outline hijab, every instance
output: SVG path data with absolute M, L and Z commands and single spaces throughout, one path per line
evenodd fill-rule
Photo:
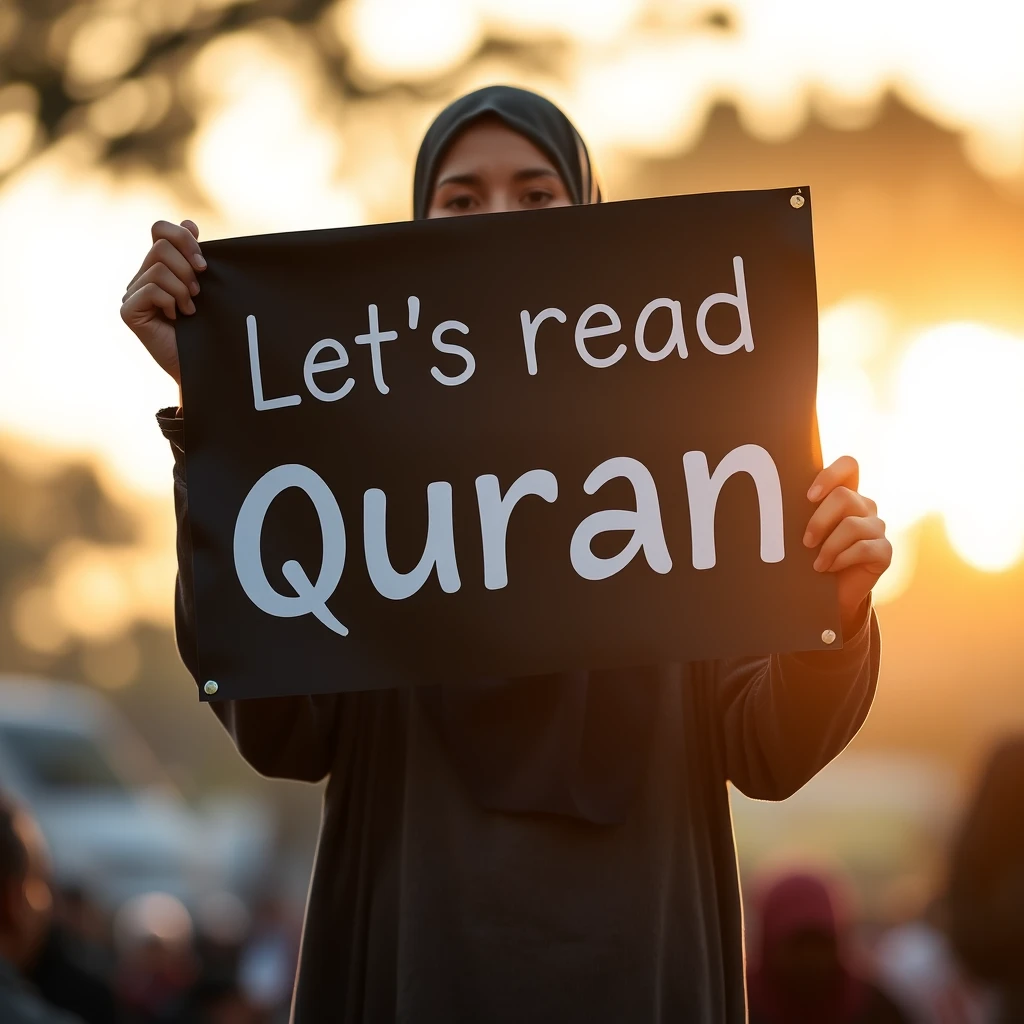
M 538 94 L 507 86 L 490 86 L 463 96 L 442 111 L 427 130 L 417 156 L 413 193 L 414 219 L 425 219 L 429 208 L 438 167 L 452 144 L 465 129 L 483 117 L 493 117 L 534 144 L 554 163 L 575 205 L 600 203 L 601 193 L 586 146 L 572 123 L 558 107 Z
M 479 805 L 492 812 L 553 814 L 599 825 L 624 821 L 646 767 L 655 714 L 656 683 L 654 669 L 598 672 L 588 671 L 514 679 L 483 679 L 421 687 L 418 695 L 434 723 L 454 767 Z M 413 194 L 414 218 L 426 218 L 438 169 L 450 146 L 466 128 L 483 117 L 495 118 L 534 144 L 554 163 L 575 205 L 599 203 L 602 196 L 585 143 L 566 115 L 550 101 L 529 91 L 496 85 L 465 95 L 441 112 L 426 133 L 417 156 Z
M 778 878 L 763 891 L 760 900 L 760 954 L 749 978 L 748 997 L 751 1020 L 768 1024 L 846 1024 L 855 1021 L 867 1005 L 870 992 L 868 986 L 847 967 L 848 952 L 846 948 L 847 916 L 840 894 L 835 885 L 814 873 L 795 872 Z M 838 956 L 838 968 L 833 985 L 814 999 L 796 993 L 781 979 L 773 968 L 773 955 L 779 946 L 802 932 L 816 932 L 835 940 Z

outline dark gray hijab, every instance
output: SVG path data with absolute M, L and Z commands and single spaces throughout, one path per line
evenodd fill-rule
M 468 94 L 455 101 L 441 112 L 430 126 L 421 144 L 416 163 L 413 194 L 415 219 L 426 218 L 439 164 L 454 141 L 471 123 L 488 116 L 496 118 L 534 144 L 551 159 L 576 205 L 601 202 L 601 194 L 585 144 L 574 126 L 562 111 L 548 100 L 532 92 L 505 86 L 492 86 Z
M 420 688 L 419 693 L 464 784 L 484 809 L 508 813 L 548 813 L 606 825 L 624 820 L 645 770 L 655 711 L 655 672 L 651 669 L 608 672 L 582 672 L 517 679 L 485 679 Z M 495 117 L 538 147 L 556 166 L 575 204 L 600 203 L 601 195 L 584 142 L 568 118 L 553 103 L 529 91 L 496 85 L 465 95 L 442 111 L 425 134 L 417 159 L 414 184 L 414 218 L 423 219 L 429 207 L 438 168 L 451 143 L 472 123 L 483 117 Z

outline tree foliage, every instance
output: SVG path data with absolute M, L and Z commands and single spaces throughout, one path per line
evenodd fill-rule
M 281 18 L 309 36 L 327 61 L 322 35 L 314 27 L 333 0 L 255 0 L 198 4 L 191 0 L 134 0 L 113 4 L 92 0 L 0 0 L 0 114 L 14 106 L 31 111 L 39 124 L 34 151 L 84 123 L 90 106 L 113 94 L 124 83 L 158 75 L 169 80 L 172 97 L 158 118 L 105 141 L 110 155 L 132 155 L 157 166 L 168 162 L 195 125 L 177 86 L 177 76 L 203 46 L 221 34 Z M 104 42 L 104 27 L 121 52 L 94 63 L 107 66 L 108 74 L 94 67 L 88 75 L 75 72 L 92 39 L 98 45 Z M 330 53 L 331 77 L 341 89 L 359 91 L 346 72 L 345 54 L 335 49 Z

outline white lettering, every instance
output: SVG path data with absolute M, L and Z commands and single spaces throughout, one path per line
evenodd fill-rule
M 398 331 L 379 331 L 378 310 L 376 304 L 369 304 L 368 309 L 368 315 L 369 329 L 368 333 L 356 336 L 354 340 L 358 344 L 369 344 L 371 348 L 371 357 L 373 377 L 378 391 L 382 394 L 388 394 L 389 388 L 384 381 L 380 346 L 383 342 L 392 341 L 398 338 Z
M 570 543 L 570 558 L 575 571 L 586 580 L 601 580 L 614 575 L 626 566 L 642 547 L 650 568 L 661 574 L 669 573 L 673 565 L 665 541 L 656 486 L 648 469 L 636 459 L 618 456 L 601 463 L 586 479 L 583 490 L 591 495 L 613 478 L 624 477 L 632 483 L 636 499 L 636 510 L 605 510 L 589 515 L 577 528 Z M 592 540 L 597 534 L 610 531 L 630 531 L 633 535 L 620 553 L 608 559 L 593 555 Z
M 339 389 L 329 392 L 323 391 L 314 381 L 315 374 L 346 367 L 349 361 L 347 352 L 339 342 L 330 338 L 325 338 L 316 343 L 308 352 L 303 367 L 304 380 L 307 388 L 314 397 L 325 402 L 333 402 L 345 397 L 352 389 L 356 381 L 350 376 Z M 327 349 L 333 349 L 337 358 L 320 363 L 316 362 L 316 357 Z
M 233 549 L 236 573 L 243 590 L 252 603 L 269 615 L 286 618 L 312 614 L 324 625 L 341 636 L 347 636 L 348 630 L 326 607 L 326 601 L 330 598 L 341 579 L 346 555 L 346 537 L 343 517 L 334 495 L 320 476 L 304 465 L 288 464 L 274 468 L 262 476 L 250 490 L 239 511 L 234 532 Z M 277 496 L 292 486 L 304 491 L 313 503 L 319 517 L 323 547 L 321 567 L 315 584 L 311 583 L 301 565 L 295 560 L 285 561 L 281 572 L 297 596 L 282 595 L 269 584 L 263 565 L 261 551 L 262 528 L 268 509 Z
M 722 459 L 711 476 L 706 455 L 699 451 L 686 452 L 683 458 L 690 513 L 693 567 L 707 570 L 716 564 L 715 517 L 719 494 L 726 480 L 737 473 L 748 473 L 755 483 L 759 506 L 760 524 L 760 558 L 767 563 L 783 561 L 785 551 L 782 492 L 777 467 L 768 452 L 758 445 L 746 444 L 732 450 Z
M 461 584 L 455 555 L 451 484 L 445 481 L 431 482 L 427 488 L 428 523 L 426 541 L 423 554 L 415 568 L 408 573 L 399 573 L 393 567 L 388 553 L 386 537 L 386 514 L 387 498 L 385 492 L 376 488 L 367 490 L 364 495 L 364 549 L 368 574 L 377 591 L 383 596 L 392 600 L 401 600 L 409 597 L 421 588 L 435 566 L 441 588 L 446 594 L 459 591 Z
M 538 371 L 536 352 L 536 337 L 538 328 L 545 320 L 553 318 L 564 324 L 566 320 L 566 315 L 560 308 L 550 307 L 541 311 L 532 321 L 527 310 L 521 311 L 521 324 L 528 371 L 530 375 L 536 375 Z
M 657 361 L 666 357 L 673 348 L 677 348 L 681 358 L 687 358 L 681 308 L 679 301 L 664 298 L 657 298 L 648 303 L 640 313 L 635 329 L 635 346 L 643 358 L 649 361 Z M 670 335 L 663 347 L 656 351 L 652 351 L 646 346 L 645 333 L 648 321 L 657 308 L 668 308 L 671 312 L 672 325 Z
M 255 409 L 259 411 L 271 410 L 300 404 L 302 398 L 297 394 L 266 400 L 263 393 L 259 355 L 257 325 L 256 316 L 249 314 L 246 320 L 251 378 Z
M 527 495 L 537 495 L 550 504 L 556 500 L 558 492 L 557 478 L 549 471 L 536 469 L 520 475 L 502 498 L 497 475 L 481 475 L 476 481 L 483 550 L 485 587 L 489 590 L 502 589 L 508 585 L 506 540 L 509 519 L 514 506 Z
M 715 354 L 726 355 L 742 349 L 753 351 L 754 345 L 750 322 L 742 258 L 737 256 L 732 259 L 736 283 L 736 294 L 725 292 L 716 293 L 709 296 L 703 301 L 698 310 L 696 321 L 697 332 L 706 349 Z M 737 337 L 732 343 L 721 345 L 713 341 L 707 332 L 706 321 L 708 313 L 713 306 L 719 303 L 733 305 L 739 313 L 740 328 Z
M 575 341 L 577 349 L 582 359 L 591 366 L 598 368 L 608 367 L 620 360 L 626 351 L 626 344 L 620 343 L 611 355 L 603 358 L 595 357 L 590 353 L 585 344 L 588 339 L 616 333 L 621 329 L 621 323 L 617 314 L 611 306 L 599 303 L 590 306 L 581 314 L 577 322 L 575 332 Z M 609 324 L 592 327 L 587 326 L 590 319 L 597 314 L 605 314 L 609 320 Z
M 431 375 L 441 383 L 450 386 L 456 386 L 462 384 L 471 377 L 475 370 L 475 359 L 472 353 L 464 347 L 445 342 L 441 339 L 447 330 L 455 330 L 467 336 L 470 330 L 465 324 L 456 320 L 447 320 L 437 325 L 434 329 L 432 335 L 432 342 L 435 348 L 440 352 L 457 356 L 465 361 L 466 366 L 464 370 L 455 377 L 446 375 L 435 366 L 431 367 Z

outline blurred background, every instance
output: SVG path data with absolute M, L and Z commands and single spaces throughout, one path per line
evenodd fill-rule
M 412 163 L 420 137 L 436 111 L 460 93 L 496 81 L 539 89 L 564 107 L 593 147 L 611 199 L 718 190 L 811 185 L 822 326 L 819 411 L 825 458 L 854 453 L 894 540 L 895 560 L 877 595 L 885 645 L 879 694 L 867 725 L 847 752 L 791 801 L 779 806 L 733 801 L 744 878 L 793 862 L 827 864 L 850 879 L 864 928 L 877 931 L 922 917 L 943 880 L 947 839 L 992 742 L 1024 725 L 1024 7 L 1014 0 L 960 2 L 752 0 L 0 0 L 0 673 L 0 774 L 32 806 L 52 847 L 60 884 L 107 919 L 132 898 L 159 891 L 171 902 L 133 907 L 135 928 L 149 917 L 198 941 L 220 922 L 250 954 L 251 983 L 272 1005 L 305 893 L 320 809 L 317 788 L 262 781 L 242 764 L 175 656 L 171 626 L 174 562 L 169 453 L 152 417 L 177 391 L 118 319 L 121 296 L 147 249 L 154 219 L 196 219 L 202 238 L 408 218 Z

